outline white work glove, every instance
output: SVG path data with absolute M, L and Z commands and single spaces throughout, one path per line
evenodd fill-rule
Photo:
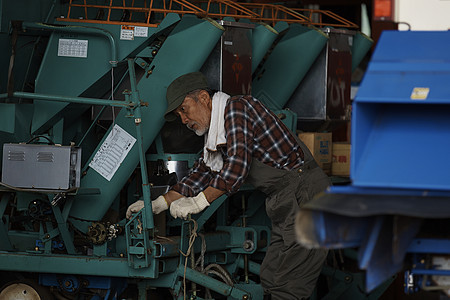
M 189 214 L 195 214 L 200 212 L 210 205 L 205 196 L 203 192 L 200 192 L 197 196 L 193 197 L 184 197 L 177 200 L 171 203 L 170 207 L 170 211 L 171 215 L 175 218 L 182 218 L 186 219 Z
M 154 214 L 158 214 L 168 209 L 168 205 L 166 200 L 165 200 L 164 196 L 161 195 L 156 199 L 152 201 L 152 210 Z M 144 206 L 144 201 L 140 200 L 139 200 L 129 206 L 126 213 L 126 219 L 130 219 L 133 213 L 136 213 L 140 211 Z

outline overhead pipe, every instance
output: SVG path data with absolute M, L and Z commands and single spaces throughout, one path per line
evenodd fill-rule
M 107 38 L 110 44 L 111 54 L 111 60 L 109 61 L 112 67 L 116 67 L 118 62 L 117 57 L 117 49 L 116 42 L 114 38 L 110 32 L 104 29 L 100 28 L 90 27 L 84 26 L 62 25 L 58 25 L 42 23 L 30 22 L 22 22 L 22 29 L 26 30 L 29 29 L 45 30 L 57 32 L 61 32 L 78 33 L 83 34 L 98 35 L 103 36 Z

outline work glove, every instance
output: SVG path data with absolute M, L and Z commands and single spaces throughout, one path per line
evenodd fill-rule
M 177 200 L 171 203 L 170 210 L 171 215 L 175 218 L 182 218 L 186 219 L 189 214 L 195 214 L 200 212 L 210 205 L 205 196 L 203 192 L 200 192 L 197 196 L 193 197 L 184 197 Z
M 154 214 L 158 214 L 168 209 L 168 205 L 166 200 L 165 200 L 164 196 L 161 195 L 156 199 L 152 201 L 152 210 Z M 133 213 L 136 213 L 140 211 L 144 206 L 144 201 L 140 200 L 138 200 L 129 206 L 126 213 L 126 219 L 130 219 Z

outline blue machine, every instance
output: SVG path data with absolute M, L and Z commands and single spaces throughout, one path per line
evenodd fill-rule
M 327 247 L 332 249 L 357 248 L 359 268 L 366 270 L 366 287 L 369 292 L 398 272 L 405 271 L 405 292 L 409 293 L 420 290 L 441 290 L 448 293 L 450 266 L 446 257 L 450 252 L 450 246 L 447 231 L 450 214 L 450 159 L 448 154 L 450 147 L 450 62 L 448 54 L 450 47 L 450 32 L 385 31 L 381 36 L 354 101 L 352 115 L 351 184 L 347 186 L 334 186 L 325 193 L 307 204 L 298 220 L 297 227 L 301 242 L 310 246 Z M 314 220 L 314 229 L 307 225 L 308 220 Z

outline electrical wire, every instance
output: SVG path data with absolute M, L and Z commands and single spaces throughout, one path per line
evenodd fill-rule
M 46 136 L 42 135 L 37 135 L 39 136 L 36 136 L 32 138 L 27 142 L 25 143 L 28 144 L 29 144 L 35 140 L 40 138 L 44 138 L 48 140 L 47 141 L 52 145 L 54 145 L 56 144 L 52 141 L 54 140 L 52 140 Z
M 112 66 L 111 71 L 111 100 L 114 101 L 114 69 Z M 115 107 L 113 106 L 111 106 L 112 110 L 112 119 L 114 125 L 115 123 Z

